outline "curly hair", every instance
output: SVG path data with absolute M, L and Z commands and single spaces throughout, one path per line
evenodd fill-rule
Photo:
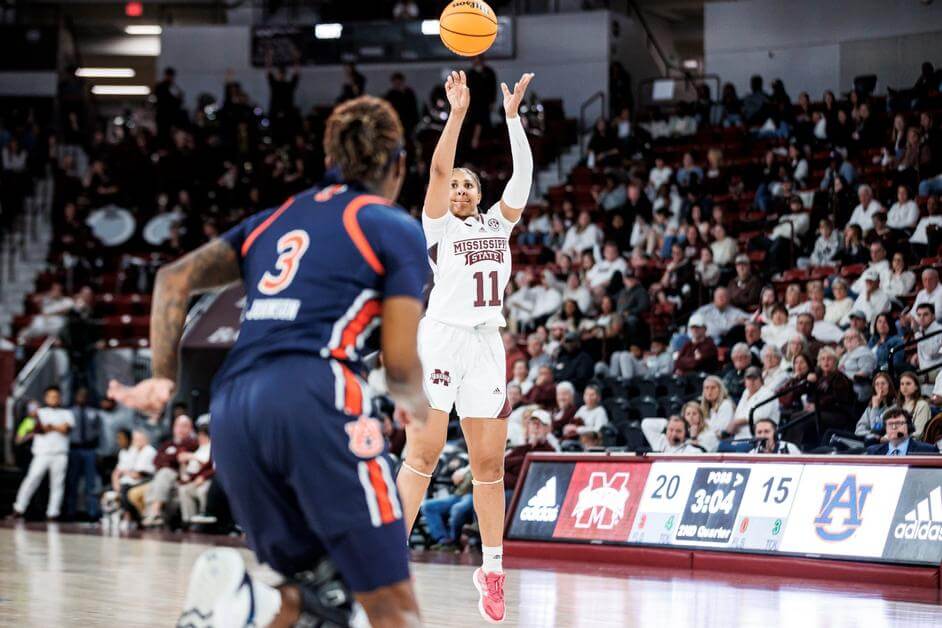
M 403 145 L 403 127 L 397 114 L 387 101 L 371 96 L 364 96 L 348 101 L 336 107 L 327 121 L 323 143 L 325 154 L 333 165 L 339 169 L 344 179 L 348 181 L 358 181 L 368 186 L 375 186 L 382 181 Z

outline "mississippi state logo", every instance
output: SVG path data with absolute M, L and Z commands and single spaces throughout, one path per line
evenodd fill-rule
M 364 416 L 360 416 L 357 420 L 346 423 L 345 428 L 349 438 L 348 447 L 353 454 L 361 458 L 372 459 L 382 454 L 385 442 L 382 432 L 381 423 L 376 419 Z
M 814 521 L 815 530 L 818 537 L 825 541 L 834 542 L 844 541 L 852 536 L 862 524 L 862 513 L 867 499 L 872 489 L 872 485 L 857 485 L 856 475 L 849 475 L 839 484 L 825 484 L 823 502 L 818 515 Z M 835 511 L 842 513 L 835 517 Z
M 488 227 L 493 231 L 499 231 L 500 227 L 499 221 L 495 218 L 490 218 L 487 222 Z
M 451 383 L 450 372 L 446 370 L 435 369 L 432 373 L 430 377 L 432 384 L 442 385 L 447 387 Z
M 601 471 L 591 473 L 587 486 L 581 490 L 571 516 L 575 519 L 574 527 L 583 529 L 592 528 L 603 530 L 612 530 L 625 515 L 626 506 L 630 495 L 628 485 L 630 476 L 628 472 L 616 472 L 611 475 Z

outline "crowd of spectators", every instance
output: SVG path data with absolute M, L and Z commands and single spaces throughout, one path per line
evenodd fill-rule
M 803 93 L 794 104 L 779 80 L 768 93 L 757 76 L 744 99 L 728 84 L 717 101 L 703 88 L 698 99 L 671 112 L 635 112 L 628 106 L 596 124 L 584 163 L 528 209 L 512 243 L 516 273 L 505 297 L 509 430 L 504 487 L 511 491 L 529 451 L 579 451 L 614 447 L 682 453 L 727 450 L 779 453 L 845 450 L 889 443 L 887 452 L 910 450 L 910 436 L 934 445 L 942 438 L 940 368 L 942 293 L 937 270 L 942 218 L 939 207 L 942 143 L 935 119 L 939 85 L 922 85 L 884 99 L 853 90 L 842 99 L 827 91 L 818 103 Z M 329 108 L 302 113 L 294 104 L 297 69 L 270 67 L 268 111 L 252 103 L 233 76 L 227 75 L 222 102 L 202 101 L 188 112 L 171 68 L 154 89 L 153 120 L 135 111 L 105 126 L 82 129 L 69 117 L 71 145 L 61 135 L 3 134 L 4 180 L 17 180 L 21 161 L 50 168 L 54 177 L 53 221 L 55 233 L 48 278 L 31 302 L 32 314 L 17 331 L 20 344 L 57 334 L 71 357 L 69 420 L 41 419 L 55 403 L 32 409 L 18 427 L 19 460 L 28 474 L 16 511 L 23 513 L 42 473 L 60 478 L 67 516 L 76 516 L 79 485 L 85 484 L 87 516 L 100 516 L 96 490 L 110 487 L 126 521 L 157 527 L 175 520 L 189 526 L 223 497 L 213 486 L 208 433 L 176 411 L 172 431 L 157 417 L 124 416 L 95 390 L 94 357 L 106 345 L 96 313 L 103 291 L 148 291 L 147 264 L 137 273 L 113 273 L 129 248 L 154 267 L 203 243 L 245 216 L 315 183 L 324 175 L 319 133 Z M 425 171 L 418 133 L 435 131 L 436 94 L 422 110 L 404 75 L 395 72 L 385 93 L 409 129 L 413 161 L 402 203 L 417 216 Z M 435 544 L 454 545 L 465 517 L 467 470 L 450 468 L 445 493 L 424 510 Z M 127 209 L 141 227 L 160 217 L 170 220 L 166 235 L 157 244 L 140 229 L 120 248 L 107 247 L 88 224 L 91 213 L 110 204 Z M 484 98 L 467 140 L 482 151 L 493 103 Z M 338 101 L 369 91 L 363 76 L 349 65 Z M 35 445 L 59 432 L 54 455 L 65 455 L 67 474 L 60 473 L 61 460 Z M 472 71 L 485 93 L 495 77 L 478 61 Z M 905 428 L 888 430 L 885 414 L 904 410 Z M 402 449 L 402 430 L 386 415 L 386 432 Z

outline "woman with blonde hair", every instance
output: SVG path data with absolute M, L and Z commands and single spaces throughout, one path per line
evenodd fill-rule
M 681 412 L 681 417 L 687 421 L 689 427 L 690 443 L 698 446 L 704 449 L 706 453 L 715 452 L 718 446 L 718 440 L 716 436 L 713 432 L 700 404 L 696 401 L 689 401 L 683 405 Z
M 699 404 L 704 416 L 715 434 L 720 434 L 732 420 L 735 410 L 735 405 L 731 399 L 725 386 L 719 377 L 711 375 L 706 378 L 703 383 L 702 394 Z

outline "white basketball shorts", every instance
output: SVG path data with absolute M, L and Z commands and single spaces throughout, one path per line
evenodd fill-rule
M 425 317 L 420 322 L 418 333 L 418 349 L 424 372 L 424 389 L 431 408 L 449 413 L 454 405 L 460 418 L 506 418 L 511 413 L 506 397 L 506 362 L 505 353 L 499 329 L 492 327 L 476 329 L 453 326 Z

